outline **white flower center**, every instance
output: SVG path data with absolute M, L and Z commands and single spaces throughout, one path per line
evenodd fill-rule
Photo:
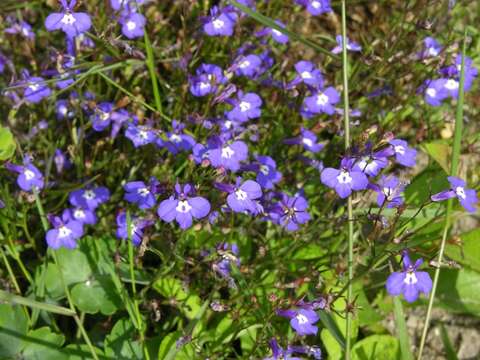
M 282 34 L 279 30 L 275 29 L 272 29 L 272 33 L 277 36 L 281 36 Z
M 329 98 L 323 93 L 321 93 L 317 95 L 317 102 L 316 100 L 317 105 L 323 106 L 324 105 L 328 103 Z
M 210 83 L 202 82 L 200 82 L 199 86 L 202 90 L 210 87 Z
M 100 111 L 100 117 L 101 121 L 105 121 L 109 119 L 110 115 L 108 112 Z
M 437 56 L 439 54 L 439 50 L 435 48 L 431 47 L 429 48 L 428 49 L 428 54 L 431 56 Z
M 32 170 L 26 169 L 25 168 L 24 173 L 26 180 L 31 180 L 36 177 L 35 176 L 34 172 L 30 171 Z
M 137 191 L 137 192 L 140 196 L 145 197 L 150 194 L 150 192 L 148 188 L 144 187 L 145 188 L 139 188 Z
M 170 134 L 169 140 L 175 143 L 180 143 L 182 140 L 180 136 L 176 134 L 172 134 L 171 136 Z
M 126 24 L 126 26 L 129 31 L 133 31 L 137 26 L 135 22 L 131 21 L 128 21 Z
M 220 29 L 224 27 L 225 22 L 219 19 L 215 19 L 212 23 L 213 23 L 213 27 L 216 29 Z
M 96 198 L 96 197 L 95 193 L 91 190 L 86 190 L 82 196 L 84 198 L 87 200 L 91 200 Z
M 230 120 L 226 120 L 224 123 L 224 126 L 228 129 L 230 129 L 232 126 L 232 122 Z
M 316 1 L 312 1 L 311 4 L 312 7 L 316 9 L 320 8 L 321 6 L 320 2 Z
M 432 88 L 428 88 L 426 91 L 427 95 L 430 97 L 435 98 L 437 94 L 437 93 L 436 89 Z
M 29 32 L 27 28 L 22 28 L 22 32 L 24 36 L 28 36 L 29 34 Z
M 179 200 L 177 207 L 176 206 L 176 211 L 182 213 L 189 213 L 192 208 L 189 204 L 187 200 L 181 200 L 180 202 Z
M 59 233 L 59 237 L 62 238 L 69 236 L 72 232 L 70 229 L 65 226 L 62 226 L 58 229 Z
M 235 195 L 237 199 L 238 200 L 243 201 L 247 199 L 248 197 L 247 198 L 247 193 L 244 191 L 240 189 L 238 189 L 235 191 Z
M 250 103 L 249 103 L 245 101 L 241 101 L 239 105 L 241 112 L 244 112 L 250 109 L 251 107 Z
M 394 191 L 394 189 L 389 187 L 383 187 L 383 189 L 382 190 L 384 195 L 388 198 L 392 195 L 393 195 Z
M 301 77 L 304 79 L 311 79 L 312 77 L 311 73 L 309 71 L 305 71 L 301 73 Z
M 146 131 L 142 130 L 140 130 L 138 136 L 139 134 L 139 137 L 145 140 L 148 138 L 148 133 Z
M 38 90 L 40 86 L 40 85 L 36 83 L 32 83 L 28 88 L 32 91 L 34 92 Z
M 405 153 L 405 148 L 403 146 L 399 145 L 395 146 L 394 149 L 395 153 L 397 153 L 401 155 L 404 155 Z
M 264 175 L 268 175 L 269 173 L 269 167 L 266 165 L 261 165 L 260 168 L 260 173 L 261 171 Z
M 404 283 L 408 285 L 412 285 L 417 283 L 418 281 L 418 280 L 414 272 L 407 272 L 405 276 Z
M 64 116 L 67 114 L 68 110 L 66 106 L 61 106 L 59 109 L 59 113 Z
M 352 182 L 352 179 L 349 173 L 350 172 L 345 171 L 341 171 L 339 175 L 337 177 L 337 181 L 342 184 L 347 184 Z
M 70 13 L 66 13 L 61 20 L 62 23 L 67 25 L 71 25 L 76 22 L 76 20 L 74 16 Z
M 459 85 L 458 81 L 457 81 L 453 79 L 449 79 L 445 84 L 444 87 L 450 90 L 453 90 L 458 89 Z
M 308 323 L 308 319 L 305 315 L 301 314 L 297 314 L 296 317 L 297 320 L 300 325 Z
M 457 187 L 455 190 L 456 195 L 461 198 L 463 199 L 467 198 L 466 197 L 465 191 L 463 187 Z
M 232 150 L 229 146 L 225 146 L 227 147 L 222 148 L 221 157 L 224 158 L 230 159 L 234 154 L 235 153 L 233 149 Z
M 250 62 L 247 60 L 242 61 L 239 65 L 239 67 L 243 69 L 248 67 L 250 66 Z
M 312 147 L 313 145 L 313 141 L 311 139 L 304 137 L 302 140 L 303 144 L 304 144 L 309 147 Z
M 81 209 L 76 209 L 73 214 L 74 218 L 77 219 L 81 219 L 85 218 L 85 212 Z

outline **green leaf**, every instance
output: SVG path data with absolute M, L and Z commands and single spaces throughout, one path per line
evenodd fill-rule
M 376 360 L 381 359 L 396 360 L 400 360 L 400 352 L 398 340 L 392 336 L 388 335 L 372 335 L 356 343 L 352 348 L 352 360 Z
M 28 326 L 28 321 L 22 308 L 18 305 L 0 304 L 0 358 L 12 358 L 21 350 L 22 344 L 22 339 L 27 332 Z
M 171 333 L 164 337 L 160 345 L 157 358 L 159 360 L 163 360 L 167 358 L 172 349 L 177 349 L 177 342 L 182 336 L 182 331 L 177 331 Z M 180 347 L 178 352 L 175 353 L 174 360 L 186 360 L 195 359 L 195 352 L 193 347 L 191 343 L 187 343 Z
M 324 346 L 329 356 L 328 357 L 329 360 L 338 360 L 342 358 L 343 350 L 339 343 L 331 333 L 330 331 L 325 328 L 326 329 L 322 329 L 321 334 L 321 339 Z
M 449 164 L 448 160 L 451 156 L 451 150 L 450 146 L 446 143 L 442 141 L 435 141 L 437 142 L 426 143 L 421 146 L 424 151 L 441 166 L 445 173 L 449 173 Z
M 120 319 L 114 326 L 110 334 L 105 338 L 105 352 L 106 356 L 113 357 L 117 359 L 143 359 L 142 347 L 139 342 L 134 340 L 136 337 L 136 331 L 134 327 L 128 319 Z
M 466 268 L 459 270 L 442 269 L 438 283 L 437 296 L 443 306 L 453 311 L 461 313 L 469 313 L 480 317 L 480 299 L 478 295 L 480 292 L 480 273 Z
M 480 229 L 476 229 L 460 236 L 462 243 L 461 245 L 456 245 L 447 243 L 445 253 L 447 257 L 475 271 L 480 272 Z
M 68 356 L 68 360 L 90 360 L 92 357 L 90 350 L 90 348 L 85 344 L 71 344 L 64 348 L 64 352 L 69 355 Z M 101 360 L 106 358 L 102 350 L 97 348 L 94 348 L 95 352 Z
M 26 360 L 66 360 L 70 357 L 62 351 L 62 346 L 65 340 L 64 336 L 62 335 L 51 332 L 50 328 L 46 327 L 43 327 L 29 332 L 27 336 L 29 340 L 25 340 L 25 345 L 22 351 L 22 358 Z
M 7 160 L 13 156 L 15 152 L 16 146 L 16 144 L 13 136 L 11 132 L 8 128 L 2 127 L 0 125 L 0 161 L 4 161 Z
M 197 295 L 192 294 L 188 294 L 183 288 L 181 281 L 175 278 L 171 277 L 164 277 L 154 282 L 153 288 L 157 291 L 163 296 L 169 299 L 175 299 L 181 303 L 181 311 L 190 319 L 194 318 L 199 311 L 202 305 L 201 300 Z
M 411 351 L 409 338 L 403 308 L 401 301 L 398 296 L 393 298 L 394 305 L 395 321 L 396 329 L 396 333 L 399 340 L 401 353 L 402 356 L 402 360 L 413 360 L 413 356 Z
M 117 311 L 122 305 L 122 301 L 116 292 L 115 286 L 112 281 L 106 276 L 96 276 L 94 280 L 88 280 L 85 282 L 74 285 L 71 292 L 72 298 L 75 305 L 82 311 L 92 314 L 100 312 L 105 315 L 111 315 Z
M 448 182 L 446 178 L 446 174 L 439 166 L 430 166 L 419 174 L 415 176 L 410 185 L 407 186 L 405 190 L 405 199 L 407 204 L 411 206 L 420 206 L 425 203 L 430 201 L 430 195 L 439 192 L 448 188 Z
M 325 247 L 317 244 L 308 244 L 305 246 L 303 246 L 297 250 L 293 256 L 293 259 L 302 260 L 310 260 L 317 259 L 325 255 L 326 251 Z

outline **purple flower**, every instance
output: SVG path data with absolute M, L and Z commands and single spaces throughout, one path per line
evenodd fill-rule
M 44 98 L 51 96 L 51 89 L 45 84 L 45 80 L 41 77 L 28 77 L 23 83 L 28 84 L 24 89 L 24 97 L 27 102 L 32 103 L 36 103 L 40 102 Z
M 146 18 L 142 14 L 134 12 L 129 12 L 127 16 L 121 18 L 120 22 L 122 25 L 122 34 L 130 39 L 138 38 L 139 37 L 143 37 L 144 33 L 144 28 L 146 24 Z
M 377 204 L 379 207 L 386 206 L 387 208 L 391 208 L 398 207 L 404 203 L 403 195 L 405 184 L 401 183 L 397 177 L 393 176 L 386 177 L 382 175 L 381 179 L 379 180 L 378 184 L 370 184 L 369 187 L 378 193 L 377 200 Z
M 175 120 L 173 120 L 172 123 L 173 131 L 167 133 L 167 141 L 164 141 L 158 137 L 157 141 L 157 145 L 161 147 L 164 146 L 174 155 L 181 151 L 187 151 L 191 150 L 196 143 L 192 136 L 186 134 L 182 131 L 186 126 Z
M 285 34 L 278 30 L 276 29 L 270 28 L 269 27 L 268 32 L 272 36 L 273 40 L 281 44 L 285 44 L 289 41 L 289 37 Z M 285 29 L 285 24 L 278 20 L 275 20 L 275 23 L 280 27 L 284 29 Z
M 55 110 L 56 116 L 58 120 L 62 120 L 68 118 L 73 118 L 75 114 L 74 111 L 69 109 L 69 101 L 64 99 L 63 99 L 56 101 Z
M 425 100 L 429 105 L 434 106 L 440 106 L 443 100 L 449 96 L 449 92 L 446 87 L 447 79 L 440 78 L 442 79 L 431 80 L 427 82 L 425 90 Z
M 216 183 L 215 186 L 223 191 L 229 192 L 227 199 L 227 204 L 233 211 L 238 213 L 249 212 L 254 215 L 258 214 L 262 210 L 256 200 L 262 196 L 261 186 L 256 182 L 252 180 L 247 180 L 241 184 L 241 178 L 237 178 L 236 184 L 235 186 Z
M 450 184 L 450 189 L 438 193 L 431 196 L 431 200 L 435 202 L 442 201 L 451 198 L 457 197 L 460 203 L 467 211 L 472 213 L 476 211 L 476 205 L 478 201 L 477 195 L 475 190 L 466 188 L 466 183 L 461 179 L 453 176 L 449 176 L 448 180 Z
M 314 325 L 319 319 L 319 318 L 316 312 L 308 306 L 304 306 L 296 309 L 286 310 L 278 310 L 277 313 L 280 316 L 285 317 L 290 319 L 290 324 L 297 334 L 302 336 L 305 335 L 316 335 L 318 331 L 318 327 Z
M 306 6 L 308 12 L 313 15 L 315 16 L 320 15 L 327 12 L 332 12 L 332 9 L 330 4 L 330 0 L 296 0 L 296 2 L 304 6 Z
M 94 210 L 100 205 L 109 200 L 110 196 L 109 190 L 105 187 L 100 187 L 81 189 L 73 191 L 69 194 L 69 202 L 74 206 Z
M 353 159 L 345 158 L 342 160 L 340 169 L 330 168 L 325 168 L 321 173 L 321 182 L 327 186 L 334 189 L 341 198 L 347 198 L 353 190 L 357 191 L 366 189 L 368 185 L 368 180 L 366 175 L 361 171 L 352 168 Z
M 95 108 L 94 113 L 90 118 L 92 122 L 92 128 L 96 131 L 100 132 L 110 125 L 112 118 L 113 110 L 114 108 L 114 104 L 109 102 L 103 102 L 98 104 Z
M 77 207 L 73 208 L 67 209 L 63 212 L 66 213 L 66 216 L 69 216 L 71 220 L 74 220 L 79 222 L 83 224 L 93 225 L 97 223 L 97 219 L 96 215 L 94 211 L 87 208 Z
M 129 234 L 128 230 L 130 230 L 131 238 L 133 245 L 138 246 L 140 245 L 142 241 L 144 228 L 152 225 L 152 221 L 149 221 L 135 217 L 130 217 L 130 229 L 128 229 L 128 225 L 127 216 L 126 212 L 122 211 L 117 215 L 116 220 L 117 225 L 116 236 L 121 239 L 125 240 L 129 238 Z
M 312 113 L 316 114 L 321 113 L 325 113 L 329 115 L 333 115 L 335 113 L 335 109 L 334 105 L 339 102 L 340 96 L 338 92 L 333 87 L 329 87 L 324 90 L 321 90 L 315 93 L 311 96 L 305 98 L 303 103 L 307 110 Z
M 439 73 L 448 78 L 444 86 L 444 87 L 452 98 L 458 98 L 458 92 L 460 79 L 461 69 L 462 55 L 457 55 L 455 63 L 456 64 L 440 69 Z M 465 56 L 465 76 L 464 91 L 468 91 L 471 87 L 475 78 L 476 78 L 478 74 L 478 70 L 473 66 L 473 62 L 471 58 Z
M 219 66 L 212 64 L 201 64 L 196 71 L 196 76 L 191 77 L 189 80 L 190 84 L 190 92 L 195 96 L 199 97 L 214 93 L 216 93 L 218 84 L 225 84 L 228 80 L 223 74 L 223 70 Z
M 137 5 L 141 5 L 146 1 L 144 0 L 110 0 L 111 7 L 115 10 L 117 11 L 122 9 L 126 9 L 129 3 L 135 2 Z
M 336 46 L 330 51 L 334 54 L 338 54 L 342 52 L 343 50 L 343 39 L 342 35 L 337 35 L 336 38 L 337 46 Z M 346 49 L 353 52 L 359 52 L 363 49 L 362 48 L 358 43 L 350 41 L 347 37 L 347 42 Z
M 24 191 L 29 191 L 41 189 L 44 187 L 44 181 L 42 173 L 32 164 L 29 159 L 25 159 L 23 167 L 22 165 L 15 165 L 11 163 L 6 163 L 5 166 L 8 170 L 18 173 L 17 182 L 18 186 Z
M 322 150 L 324 146 L 323 144 L 317 143 L 317 136 L 311 131 L 302 127 L 301 130 L 301 135 L 297 137 L 289 139 L 284 140 L 284 143 L 290 145 L 303 145 L 304 149 L 313 153 L 316 153 Z
M 356 161 L 354 167 L 355 170 L 361 171 L 367 175 L 367 176 L 374 177 L 378 175 L 378 173 L 388 165 L 388 161 L 387 157 L 391 155 L 391 149 L 388 149 L 375 152 L 371 152 L 371 145 L 369 144 L 367 150 L 368 154 L 363 155 L 358 159 Z
M 406 141 L 399 139 L 394 139 L 388 142 L 392 147 L 395 154 L 396 160 L 398 163 L 404 166 L 411 167 L 415 166 L 416 162 L 416 156 L 417 152 L 415 149 L 408 147 L 408 143 Z
M 48 16 L 45 21 L 45 26 L 48 31 L 61 30 L 69 37 L 73 38 L 89 30 L 92 24 L 90 17 L 88 14 L 80 12 L 73 12 L 72 10 L 76 4 L 77 0 L 70 0 L 70 4 L 67 4 L 67 0 L 60 0 L 63 8 L 63 12 L 57 13 L 53 13 Z
M 288 231 L 295 231 L 299 229 L 299 225 L 304 224 L 310 220 L 311 216 L 307 211 L 308 207 L 308 203 L 304 196 L 299 194 L 292 196 L 282 193 L 281 201 L 273 206 L 270 210 L 269 214 L 273 221 L 283 227 Z
M 138 147 L 146 145 L 155 141 L 157 137 L 154 130 L 150 127 L 146 125 L 140 125 L 136 126 L 132 124 L 129 124 L 125 132 L 125 136 L 130 139 L 134 143 L 134 147 Z
M 19 34 L 31 40 L 35 39 L 35 34 L 32 30 L 32 27 L 28 23 L 24 21 L 20 21 L 19 23 L 15 23 L 11 26 L 7 28 L 4 29 L 5 33 L 12 34 Z
M 295 64 L 296 71 L 300 75 L 289 85 L 295 85 L 300 82 L 304 83 L 315 88 L 323 88 L 323 77 L 321 71 L 315 67 L 314 63 L 307 61 L 300 61 Z
M 231 11 L 229 7 L 220 10 L 217 6 L 213 6 L 210 11 L 210 16 L 206 18 L 204 23 L 203 28 L 206 34 L 210 36 L 231 36 L 233 33 L 234 27 L 238 16 L 235 12 Z
M 257 174 L 256 181 L 265 189 L 273 189 L 275 184 L 279 182 L 282 178 L 282 174 L 276 169 L 276 163 L 271 157 L 259 155 L 255 158 L 258 162 Z
M 189 228 L 192 224 L 192 218 L 200 219 L 208 215 L 210 211 L 210 203 L 205 198 L 197 196 L 192 197 L 188 195 L 194 192 L 194 190 L 190 184 L 186 184 L 183 188 L 180 184 L 176 184 L 175 188 L 176 194 L 161 202 L 158 209 L 158 216 L 164 221 L 168 223 L 172 222 L 174 219 L 180 226 L 180 228 L 185 229 Z
M 426 37 L 423 42 L 424 46 L 424 48 L 420 54 L 419 55 L 420 59 L 425 59 L 431 57 L 435 57 L 439 55 L 443 48 L 437 41 L 437 40 L 432 37 Z
M 244 142 L 240 141 L 235 141 L 231 143 L 225 143 L 217 147 L 210 150 L 209 149 L 208 158 L 213 166 L 217 168 L 219 167 L 223 167 L 234 172 L 240 169 L 240 162 L 246 160 L 248 156 L 248 147 Z
M 63 247 L 71 249 L 75 248 L 77 245 L 76 241 L 83 236 L 83 225 L 80 221 L 72 220 L 67 213 L 64 213 L 61 218 L 59 217 L 49 216 L 49 219 L 54 228 L 47 231 L 46 236 L 46 240 L 49 247 L 53 249 L 57 249 L 63 246 Z
M 423 264 L 423 259 L 418 259 L 412 266 L 412 264 L 407 251 L 403 252 L 403 271 L 391 273 L 386 282 L 386 288 L 388 293 L 392 296 L 397 296 L 402 294 L 407 302 L 413 302 L 417 300 L 420 292 L 424 293 L 426 296 L 430 293 L 432 286 L 432 281 L 429 274 L 426 272 L 416 270 Z
M 57 148 L 55 151 L 53 159 L 56 167 L 57 173 L 60 174 L 66 169 L 70 168 L 72 165 L 68 158 L 67 157 L 61 150 Z
M 158 182 L 153 176 L 147 186 L 143 181 L 135 181 L 126 183 L 124 186 L 125 192 L 124 199 L 131 203 L 135 204 L 141 209 L 147 209 L 151 208 L 155 206 L 156 200 L 155 195 L 157 192 Z
M 234 108 L 227 113 L 227 118 L 232 121 L 237 121 L 242 123 L 252 119 L 260 117 L 261 111 L 262 100 L 257 94 L 253 93 L 248 93 L 244 94 L 240 91 L 238 95 L 238 100 Z
M 290 356 L 295 353 L 303 354 L 311 356 L 315 359 L 320 360 L 321 358 L 321 349 L 316 346 L 307 346 L 309 345 L 301 346 L 288 346 L 286 350 L 280 347 L 275 339 L 271 339 L 269 342 L 270 347 L 272 350 L 272 357 L 263 358 L 266 360 L 301 360 L 302 358 Z
M 238 76 L 245 76 L 251 78 L 255 77 L 261 73 L 262 60 L 259 56 L 254 54 L 252 54 L 245 56 L 241 56 L 235 61 L 233 66 L 235 69 L 235 74 Z
M 217 251 L 221 257 L 221 260 L 217 262 L 213 265 L 213 269 L 219 273 L 223 278 L 230 279 L 230 275 L 232 264 L 236 264 L 238 268 L 240 266 L 239 251 L 238 246 L 235 244 L 222 243 L 217 247 Z

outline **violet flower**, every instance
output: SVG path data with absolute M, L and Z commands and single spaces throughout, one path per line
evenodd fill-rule
M 417 152 L 415 149 L 408 147 L 408 143 L 406 141 L 399 139 L 394 139 L 388 142 L 391 145 L 396 157 L 396 161 L 400 164 L 404 166 L 411 167 L 415 166 L 416 162 L 416 158 Z
M 130 219 L 130 229 L 128 229 L 128 225 L 126 212 L 122 211 L 117 215 L 116 220 L 117 225 L 116 236 L 121 239 L 126 240 L 129 238 L 129 234 L 128 230 L 130 230 L 131 238 L 132 242 L 134 246 L 138 246 L 141 244 L 143 236 L 144 228 L 151 226 L 153 222 L 136 217 L 132 216 Z
M 60 174 L 65 170 L 71 168 L 72 164 L 68 158 L 61 150 L 57 148 L 55 151 L 54 155 L 53 160 L 55 164 L 57 173 Z
M 325 168 L 321 173 L 321 182 L 327 186 L 334 189 L 341 198 L 347 198 L 352 192 L 366 189 L 368 185 L 368 180 L 366 175 L 361 171 L 352 168 L 353 160 L 349 158 L 342 158 L 340 169 L 330 168 Z
M 18 186 L 24 191 L 29 191 L 42 189 L 44 186 L 44 179 L 42 173 L 31 163 L 29 159 L 25 159 L 23 167 L 22 165 L 17 165 L 7 162 L 4 166 L 9 170 L 18 173 L 17 182 Z
M 262 100 L 257 94 L 253 93 L 248 93 L 244 94 L 240 91 L 238 94 L 238 99 L 233 109 L 227 112 L 227 118 L 232 121 L 237 121 L 242 123 L 252 119 L 260 117 L 261 111 Z
M 447 79 L 440 79 L 432 80 L 428 81 L 425 90 L 425 100 L 429 105 L 434 106 L 440 106 L 443 100 L 449 96 L 449 93 L 446 87 Z
M 63 246 L 63 247 L 71 249 L 76 248 L 77 244 L 77 240 L 83 236 L 83 225 L 80 221 L 72 220 L 67 213 L 64 213 L 61 218 L 56 216 L 49 216 L 49 219 L 54 228 L 47 231 L 46 236 L 46 240 L 49 247 L 53 249 L 57 249 Z
M 262 59 L 257 55 L 251 54 L 243 57 L 243 55 L 236 59 L 232 67 L 235 69 L 235 74 L 238 76 L 245 76 L 249 78 L 253 78 L 261 74 Z
M 213 264 L 213 269 L 221 275 L 224 279 L 230 279 L 230 275 L 232 266 L 234 263 L 238 268 L 240 265 L 239 252 L 238 245 L 234 244 L 223 243 L 217 246 L 217 252 L 221 255 L 221 260 Z
M 124 199 L 131 203 L 135 204 L 141 209 L 147 209 L 151 208 L 156 205 L 156 200 L 155 196 L 158 192 L 159 183 L 156 178 L 152 177 L 148 185 L 147 185 L 142 181 L 135 181 L 129 182 L 124 185 L 124 189 L 126 192 L 124 196 Z
M 149 126 L 145 125 L 140 125 L 136 126 L 130 123 L 125 131 L 125 136 L 133 142 L 134 147 L 138 147 L 143 146 L 156 141 L 157 137 L 154 129 Z
M 10 34 L 19 34 L 26 38 L 30 40 L 32 40 L 35 38 L 35 34 L 32 30 L 32 29 L 31 25 L 24 21 L 21 21 L 17 23 L 13 23 L 10 27 L 6 28 L 5 28 L 4 32 Z
M 437 202 L 456 197 L 459 201 L 462 206 L 469 212 L 476 212 L 476 205 L 478 202 L 476 191 L 472 189 L 467 189 L 465 181 L 457 177 L 449 176 L 448 180 L 450 184 L 450 190 L 445 190 L 439 193 L 432 195 L 431 198 L 432 201 Z
M 100 205 L 109 200 L 110 194 L 108 188 L 100 186 L 100 187 L 81 189 L 73 191 L 69 194 L 69 202 L 74 206 L 94 210 Z
M 132 39 L 144 36 L 144 30 L 146 23 L 146 18 L 141 14 L 133 11 L 129 11 L 128 14 L 120 19 L 120 23 L 122 26 L 122 34 L 128 38 L 128 39 Z
M 79 12 L 73 12 L 73 9 L 76 4 L 77 0 L 70 0 L 69 4 L 66 0 L 60 0 L 64 11 L 57 13 L 53 13 L 48 16 L 45 21 L 45 26 L 48 31 L 61 30 L 69 37 L 73 38 L 89 30 L 92 24 L 90 17 L 87 13 Z
M 290 324 L 297 334 L 301 336 L 308 335 L 316 335 L 318 331 L 318 327 L 314 324 L 319 320 L 319 316 L 310 306 L 306 305 L 294 309 L 286 310 L 277 310 L 277 315 L 290 319 Z
M 189 78 L 190 87 L 190 91 L 193 95 L 197 97 L 201 97 L 209 94 L 216 93 L 219 84 L 226 84 L 228 80 L 223 74 L 223 70 L 219 66 L 212 64 L 201 64 L 196 71 L 196 76 Z
M 292 87 L 301 82 L 305 83 L 305 84 L 314 88 L 322 88 L 324 80 L 321 71 L 315 67 L 313 63 L 309 61 L 300 61 L 295 64 L 295 69 L 298 74 L 298 76 L 290 83 L 288 87 Z
M 204 22 L 203 29 L 207 35 L 212 36 L 232 36 L 234 28 L 238 15 L 228 7 L 220 10 L 217 6 L 213 6 L 210 10 L 210 16 L 205 19 Z
M 403 256 L 403 271 L 391 273 L 386 282 L 386 288 L 388 293 L 392 296 L 397 296 L 402 294 L 407 302 L 413 302 L 417 300 L 421 292 L 427 295 L 430 293 L 432 286 L 432 281 L 429 274 L 423 271 L 418 271 L 418 269 L 424 261 L 420 258 L 413 265 L 407 251 L 404 251 Z
M 443 48 L 434 37 L 426 37 L 423 42 L 424 48 L 420 53 L 419 56 L 421 59 L 425 59 L 430 57 L 434 57 L 438 56 L 441 52 Z
M 30 77 L 27 71 L 23 72 L 24 79 L 21 83 L 28 85 L 24 89 L 23 95 L 26 101 L 30 103 L 39 103 L 43 99 L 51 95 L 51 89 L 45 84 L 45 80 L 41 77 Z
M 317 153 L 323 149 L 324 145 L 317 142 L 317 138 L 316 134 L 309 130 L 302 127 L 300 136 L 294 138 L 286 139 L 283 141 L 285 144 L 292 145 L 302 145 L 306 151 L 309 151 L 313 153 Z
M 72 220 L 78 221 L 79 222 L 83 224 L 93 225 L 97 223 L 97 217 L 94 211 L 90 209 L 81 207 L 73 207 L 75 208 L 66 209 L 64 212 L 65 216 L 67 216 Z
M 369 184 L 369 187 L 378 193 L 377 198 L 377 204 L 379 207 L 386 206 L 386 208 L 391 208 L 398 207 L 402 205 L 404 201 L 403 197 L 403 193 L 405 186 L 397 177 L 393 176 L 389 176 L 389 177 L 382 175 L 381 179 L 379 180 L 377 184 Z
M 282 178 L 282 174 L 276 169 L 276 162 L 271 157 L 267 156 L 257 155 L 256 159 L 258 163 L 255 169 L 257 173 L 256 181 L 265 189 L 273 189 L 275 184 L 279 182 Z
M 320 15 L 324 13 L 331 12 L 333 11 L 330 4 L 330 0 L 296 0 L 297 3 L 302 5 L 306 7 L 307 10 L 310 14 L 315 16 Z
M 307 210 L 308 208 L 308 203 L 303 195 L 299 194 L 292 196 L 282 193 L 281 196 L 281 200 L 270 209 L 269 214 L 273 221 L 284 228 L 288 231 L 297 231 L 300 225 L 307 223 L 311 218 L 311 217 Z
M 342 35 L 337 35 L 336 38 L 337 46 L 336 46 L 330 51 L 334 54 L 338 54 L 342 52 L 343 50 L 343 39 Z M 351 41 L 347 38 L 347 40 L 346 49 L 353 52 L 359 52 L 363 49 L 362 48 L 358 43 Z
M 205 198 L 197 196 L 188 196 L 194 193 L 193 187 L 189 184 L 184 185 L 183 188 L 178 182 L 175 186 L 175 190 L 176 194 L 172 195 L 169 199 L 163 200 L 160 204 L 158 210 L 158 216 L 164 221 L 168 223 L 172 222 L 174 219 L 179 224 L 181 229 L 186 229 L 192 226 L 192 218 L 200 219 L 208 215 L 210 211 L 210 203 Z
M 340 100 L 340 95 L 335 88 L 329 87 L 323 90 L 320 90 L 311 96 L 305 98 L 303 103 L 309 112 L 316 114 L 325 113 L 332 116 L 335 112 L 335 106 Z
M 190 151 L 196 143 L 193 137 L 189 135 L 184 133 L 183 129 L 185 128 L 185 125 L 173 119 L 172 124 L 173 131 L 167 133 L 167 142 L 160 138 L 157 139 L 157 146 L 162 147 L 166 147 L 171 153 L 175 155 L 182 151 Z
M 234 172 L 238 171 L 240 167 L 240 162 L 245 161 L 248 156 L 248 148 L 246 144 L 242 141 L 234 141 L 230 143 L 224 143 L 219 146 L 215 148 L 210 149 L 208 154 L 208 158 L 213 166 L 217 168 L 222 167 L 226 169 L 230 170 Z

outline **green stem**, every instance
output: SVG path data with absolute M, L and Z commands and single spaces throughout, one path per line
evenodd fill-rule
M 465 29 L 462 51 L 462 57 L 460 78 L 458 98 L 456 111 L 454 137 L 452 153 L 452 158 L 450 176 L 457 176 L 460 155 L 463 126 L 464 83 L 465 81 L 465 59 L 467 32 Z M 429 326 L 435 296 L 441 270 L 441 266 L 438 266 L 435 271 L 432 288 L 429 298 L 428 306 L 418 353 L 417 359 L 421 360 Z M 437 264 L 442 264 L 446 242 L 451 224 L 451 217 L 453 206 L 452 198 L 447 201 L 447 206 L 445 218 L 445 222 L 437 260 Z
M 161 100 L 155 68 L 155 60 L 153 51 L 150 40 L 146 30 L 144 33 L 144 40 L 146 49 L 147 57 L 147 65 L 151 79 L 155 102 L 156 108 L 159 113 L 163 113 Z
M 347 200 L 348 232 L 348 281 L 346 315 L 346 338 L 345 359 L 349 360 L 351 356 L 352 313 L 348 308 L 352 302 L 353 298 L 353 247 L 354 239 L 353 216 L 353 211 L 352 198 L 350 195 Z M 342 20 L 342 38 L 343 42 L 342 51 L 343 88 L 344 131 L 345 147 L 346 152 L 350 147 L 350 134 L 348 80 L 348 69 L 347 44 L 346 13 L 346 1 L 342 0 L 341 4 Z

